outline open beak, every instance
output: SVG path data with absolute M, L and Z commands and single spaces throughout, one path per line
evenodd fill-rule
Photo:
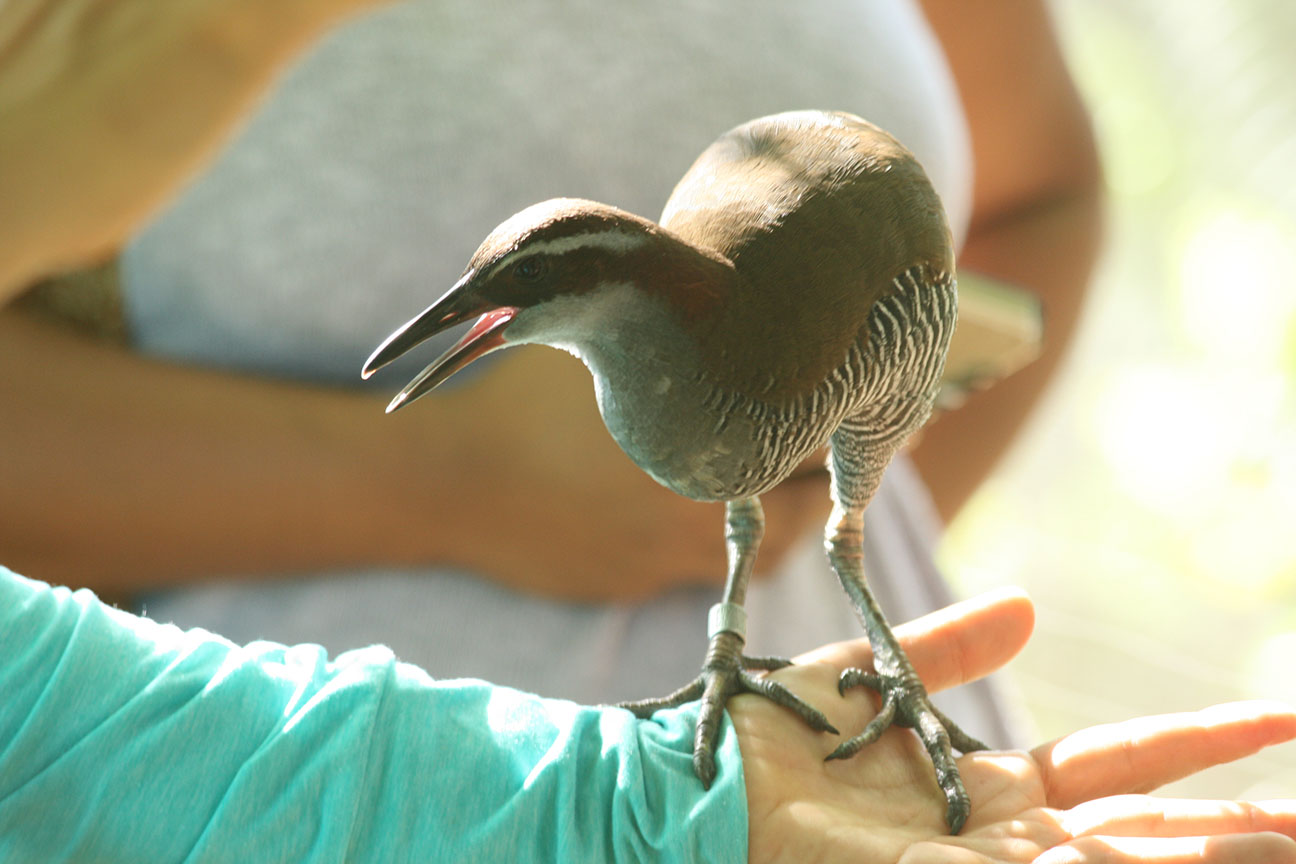
M 503 332 L 518 310 L 513 307 L 497 307 L 474 296 L 466 288 L 473 274 L 469 272 L 433 304 L 388 337 L 367 360 L 362 371 L 362 377 L 367 379 L 376 371 L 435 334 L 480 315 L 477 321 L 460 340 L 421 372 L 394 397 L 385 410 L 390 413 L 430 391 L 476 359 L 504 346 Z

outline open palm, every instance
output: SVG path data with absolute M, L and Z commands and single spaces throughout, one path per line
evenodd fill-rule
M 892 729 L 849 761 L 823 762 L 838 740 L 809 730 L 788 712 L 761 698 L 737 697 L 729 705 L 743 755 L 749 805 L 749 855 L 752 862 L 874 862 L 912 864 L 990 864 L 994 862 L 1210 862 L 1284 864 L 1296 863 L 1296 802 L 1208 802 L 1152 798 L 1142 793 L 1217 763 L 1233 760 L 1296 736 L 1296 713 L 1273 703 L 1244 703 L 1188 714 L 1153 717 L 1085 730 L 1029 751 L 989 751 L 965 755 L 958 763 L 972 801 L 972 814 L 960 835 L 949 836 L 944 825 L 944 800 L 919 741 L 908 730 Z M 1028 638 L 1034 617 L 1027 597 L 1008 591 L 960 604 L 896 630 L 921 676 L 933 692 L 983 676 L 1016 654 Z M 840 697 L 835 683 L 842 667 L 869 665 L 868 645 L 862 641 L 827 646 L 797 659 L 797 664 L 773 675 L 823 711 L 845 735 L 858 732 L 877 709 L 863 690 Z

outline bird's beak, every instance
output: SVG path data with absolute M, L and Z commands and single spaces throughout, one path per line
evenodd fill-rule
M 498 307 L 475 296 L 468 286 L 474 274 L 470 271 L 439 299 L 421 313 L 394 332 L 375 350 L 363 367 L 362 377 L 367 379 L 376 371 L 435 334 L 480 315 L 479 319 L 458 342 L 422 371 L 394 397 L 386 410 L 390 413 L 430 391 L 476 359 L 504 345 L 503 331 L 518 310 L 513 307 Z

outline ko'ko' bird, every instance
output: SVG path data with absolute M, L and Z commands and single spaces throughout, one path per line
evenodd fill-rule
M 759 118 L 727 132 L 702 153 L 673 191 L 658 223 L 595 201 L 559 198 L 531 206 L 503 222 L 482 242 L 454 287 L 384 341 L 364 366 L 365 377 L 438 331 L 477 318 L 462 339 L 399 392 L 387 411 L 416 400 L 481 355 L 511 345 L 539 343 L 565 349 L 583 360 L 593 378 L 598 406 L 609 433 L 632 460 L 660 483 L 689 499 L 726 501 L 727 578 L 722 600 L 711 610 L 704 667 L 697 679 L 668 696 L 625 705 L 638 715 L 701 698 L 693 765 L 705 785 L 715 777 L 714 748 L 725 703 L 735 692 L 758 692 L 797 713 L 813 728 L 836 733 L 822 713 L 760 673 L 789 661 L 744 657 L 746 589 L 765 524 L 758 496 L 781 482 L 806 458 L 828 445 L 833 509 L 826 530 L 827 557 L 869 634 L 875 669 L 844 672 L 840 688 L 866 684 L 882 694 L 882 710 L 861 734 L 843 743 L 827 758 L 849 757 L 892 724 L 912 727 L 925 743 L 947 801 L 946 821 L 953 832 L 962 827 L 970 806 L 951 751 L 983 748 L 936 709 L 865 583 L 862 558 L 863 515 L 893 454 L 930 415 L 957 315 L 953 246 L 941 202 L 916 159 L 888 133 L 851 114 L 805 111 Z

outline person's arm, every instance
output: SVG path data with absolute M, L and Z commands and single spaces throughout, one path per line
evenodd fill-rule
M 646 597 L 672 583 L 723 579 L 722 511 L 678 497 L 655 483 L 622 454 L 602 427 L 586 369 L 569 356 L 544 348 L 514 350 L 472 386 L 448 392 L 416 410 L 384 416 L 385 397 L 170 365 L 78 336 L 26 314 L 0 310 L 0 453 L 0 549 L 7 564 L 52 581 L 85 586 L 116 596 L 213 574 L 274 575 L 362 566 L 459 565 L 523 590 L 594 600 Z M 775 559 L 828 504 L 821 477 L 787 483 L 766 501 L 771 520 L 765 560 Z
M 722 770 L 709 791 L 703 792 L 692 772 L 693 708 L 686 707 L 643 723 L 622 710 L 589 708 L 473 681 L 436 681 L 379 646 L 328 659 L 320 647 L 254 643 L 243 648 L 199 630 L 186 632 L 107 608 L 90 595 L 26 580 L 0 568 L 0 841 L 4 861 L 190 862 L 541 861 L 720 861 L 745 859 L 746 814 L 741 760 L 731 726 L 720 738 Z
M 834 741 L 767 699 L 737 696 L 720 734 L 717 781 L 704 793 L 691 770 L 695 703 L 640 721 L 624 709 L 584 707 L 473 681 L 437 681 L 376 647 L 328 659 L 318 646 L 235 645 L 203 631 L 181 631 L 105 607 L 91 595 L 26 580 L 0 568 L 0 830 L 0 858 L 38 861 L 318 861 L 427 860 L 539 862 L 580 860 L 868 862 L 1028 862 L 1054 848 L 1065 862 L 1296 862 L 1296 802 L 1180 802 L 1127 795 L 1296 736 L 1296 713 L 1277 705 L 1247 705 L 1092 729 L 1029 752 L 975 753 L 960 760 L 974 809 L 962 835 L 945 834 L 943 801 L 912 733 L 894 727 L 851 760 L 824 764 Z M 1029 635 L 1034 615 L 1024 594 L 1000 591 L 934 613 L 896 630 L 924 680 L 935 690 L 982 677 L 1018 653 Z M 835 683 L 842 668 L 872 662 L 866 639 L 820 648 L 773 675 L 823 706 L 840 729 L 859 729 L 875 710 L 861 693 L 841 699 Z
M 13 0 L 0 4 L 0 180 L 0 306 L 40 275 L 89 263 L 115 249 L 209 157 L 281 69 L 310 43 L 346 17 L 379 4 L 377 0 L 178 0 L 159 5 L 143 0 Z
M 1075 331 L 1100 239 L 1101 171 L 1087 115 L 1065 65 L 1046 7 L 1042 0 L 998 0 L 970 3 L 960 0 L 923 0 L 923 7 L 952 67 L 969 121 L 975 168 L 972 222 L 957 266 L 1015 284 L 1035 293 L 1043 302 L 1046 332 L 1041 357 L 925 428 L 913 456 L 942 516 L 949 521 L 1004 454 L 1054 376 Z

